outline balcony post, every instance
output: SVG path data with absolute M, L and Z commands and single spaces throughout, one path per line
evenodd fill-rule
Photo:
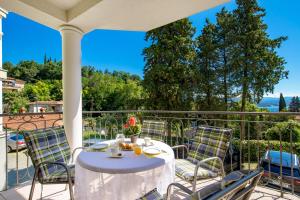
M 72 151 L 77 147 L 82 147 L 82 97 L 81 93 L 82 89 L 81 78 L 81 41 L 83 33 L 79 28 L 69 25 L 61 26 L 60 31 L 62 38 L 62 56 L 63 78 L 63 118 L 66 134 Z
M 3 119 L 1 115 L 0 118 L 0 178 L 0 191 L 2 191 L 6 189 L 7 177 L 7 158 L 6 153 L 7 155 L 6 142 L 6 136 L 4 132 L 3 131 Z M 3 114 L 2 105 L 2 80 L 5 79 L 6 79 L 6 71 L 2 69 L 2 34 L 3 36 L 2 29 L 2 18 L 5 18 L 7 14 L 7 11 L 6 11 L 0 7 L 0 114 Z

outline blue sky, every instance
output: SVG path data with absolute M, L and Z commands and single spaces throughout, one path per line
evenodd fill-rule
M 118 70 L 125 71 L 143 76 L 143 70 L 144 62 L 142 54 L 142 50 L 147 44 L 144 40 L 145 33 L 143 32 L 96 30 L 85 35 L 82 41 L 82 65 L 92 65 L 99 69 Z M 282 0 L 259 0 L 260 5 L 266 9 L 267 15 L 264 19 L 268 26 L 268 32 L 272 39 L 283 35 L 289 38 L 278 51 L 279 55 L 283 56 L 287 62 L 286 67 L 290 72 L 289 79 L 281 81 L 275 88 L 274 94 L 269 96 L 278 96 L 281 91 L 286 96 L 300 95 L 299 79 L 300 75 L 300 58 L 299 54 L 300 50 L 300 18 L 298 13 L 300 9 L 300 0 L 294 0 L 284 1 Z M 3 21 L 3 30 L 4 34 L 3 41 L 3 61 L 10 61 L 15 64 L 22 60 L 34 60 L 38 62 L 42 62 L 45 53 L 53 58 L 61 61 L 61 38 L 59 32 L 15 14 L 11 13 Z M 232 0 L 231 2 L 215 8 L 193 15 L 190 19 L 197 30 L 196 36 L 198 35 L 205 22 L 205 18 L 209 18 L 213 23 L 215 20 L 215 14 L 224 6 L 229 10 L 235 9 L 235 4 Z

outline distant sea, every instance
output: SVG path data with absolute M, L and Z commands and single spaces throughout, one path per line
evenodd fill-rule
M 278 112 L 279 110 L 279 98 L 273 97 L 264 97 L 258 105 L 259 108 L 264 108 L 271 112 Z M 292 97 L 285 97 L 286 105 L 288 106 L 290 104 Z
M 279 110 L 279 98 L 273 97 L 264 97 L 261 101 L 257 106 L 260 108 L 264 108 L 268 110 L 270 112 L 278 112 Z M 290 103 L 292 99 L 292 97 L 285 97 L 286 105 L 288 106 Z M 239 101 L 239 98 L 235 98 L 234 101 Z

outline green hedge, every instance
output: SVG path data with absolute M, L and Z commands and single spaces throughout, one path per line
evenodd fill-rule
M 278 141 L 268 141 L 270 142 L 263 140 L 246 140 L 242 142 L 242 152 L 244 161 L 248 161 L 248 147 L 250 150 L 250 161 L 257 161 L 258 157 L 262 157 L 266 151 L 268 147 L 269 146 L 271 150 L 274 150 L 279 151 L 280 149 L 280 142 Z M 291 150 L 291 145 L 289 142 L 282 142 L 282 150 L 286 152 L 290 152 Z M 300 144 L 299 142 L 291 144 L 294 145 L 293 146 L 293 150 L 292 148 L 294 154 L 300 155 Z M 233 145 L 235 149 L 240 150 L 240 140 L 233 140 Z

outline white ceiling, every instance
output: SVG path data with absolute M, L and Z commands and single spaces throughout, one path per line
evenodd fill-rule
M 23 16 L 52 28 L 58 30 L 61 25 L 67 24 L 75 26 L 85 32 L 89 32 L 96 29 L 124 30 L 139 31 L 147 31 L 164 25 L 219 5 L 229 1 L 230 0 L 0 0 L 0 7 L 19 14 Z
M 67 10 L 73 7 L 81 1 L 83 0 L 44 0 L 42 1 L 46 1 L 64 10 Z

